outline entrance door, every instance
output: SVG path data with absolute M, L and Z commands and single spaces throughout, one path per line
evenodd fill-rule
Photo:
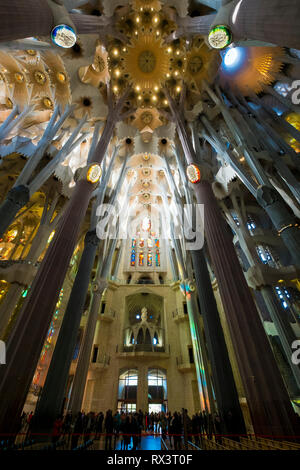
M 149 404 L 149 413 L 160 413 L 162 410 L 162 404 Z

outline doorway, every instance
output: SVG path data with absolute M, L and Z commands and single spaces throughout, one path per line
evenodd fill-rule
M 162 410 L 162 404 L 157 404 L 151 403 L 153 404 L 149 404 L 149 411 L 150 415 L 152 413 L 160 413 Z

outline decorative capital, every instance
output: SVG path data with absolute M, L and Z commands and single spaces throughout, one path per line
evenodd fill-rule
M 52 42 L 56 45 L 63 48 L 70 48 L 74 46 L 77 39 L 75 26 L 71 19 L 67 10 L 62 0 L 47 0 L 48 5 L 52 12 L 54 28 L 52 30 L 50 34 Z
M 95 293 L 102 293 L 107 286 L 108 285 L 106 280 L 104 279 L 99 279 L 101 280 L 94 281 L 92 284 L 92 291 Z
M 196 164 L 192 163 L 187 166 L 186 171 L 187 177 L 189 182 L 193 184 L 196 184 L 200 182 L 201 176 L 201 172 L 199 166 Z
M 266 186 L 259 186 L 257 190 L 257 200 L 262 207 L 265 208 L 272 205 L 281 200 L 281 199 L 277 191 L 273 188 Z
M 223 49 L 231 44 L 232 40 L 232 35 L 230 30 L 228 26 L 222 25 L 215 25 L 210 31 L 208 37 L 208 42 L 211 47 L 215 49 Z
M 94 185 L 97 186 L 101 177 L 102 173 L 101 166 L 97 163 L 93 163 L 91 164 L 86 166 L 86 167 L 78 169 L 75 175 L 75 181 L 84 180 L 85 180 Z

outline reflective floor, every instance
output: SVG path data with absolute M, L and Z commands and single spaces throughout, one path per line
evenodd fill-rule
M 161 450 L 161 439 L 160 437 L 150 436 L 145 436 L 147 437 L 142 437 L 141 442 L 141 446 L 138 450 Z M 116 449 L 116 450 L 120 450 L 121 448 L 121 442 L 118 442 Z M 129 446 L 129 450 L 133 449 L 132 448 L 132 439 L 131 441 L 131 445 Z

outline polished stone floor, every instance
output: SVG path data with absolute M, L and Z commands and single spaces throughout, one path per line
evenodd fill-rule
M 161 439 L 160 437 L 150 436 L 146 436 L 141 438 L 141 446 L 138 450 L 161 450 Z M 116 447 L 116 450 L 121 450 L 121 442 L 119 441 Z M 129 446 L 129 450 L 133 449 L 132 448 L 132 439 L 131 441 L 131 445 Z

